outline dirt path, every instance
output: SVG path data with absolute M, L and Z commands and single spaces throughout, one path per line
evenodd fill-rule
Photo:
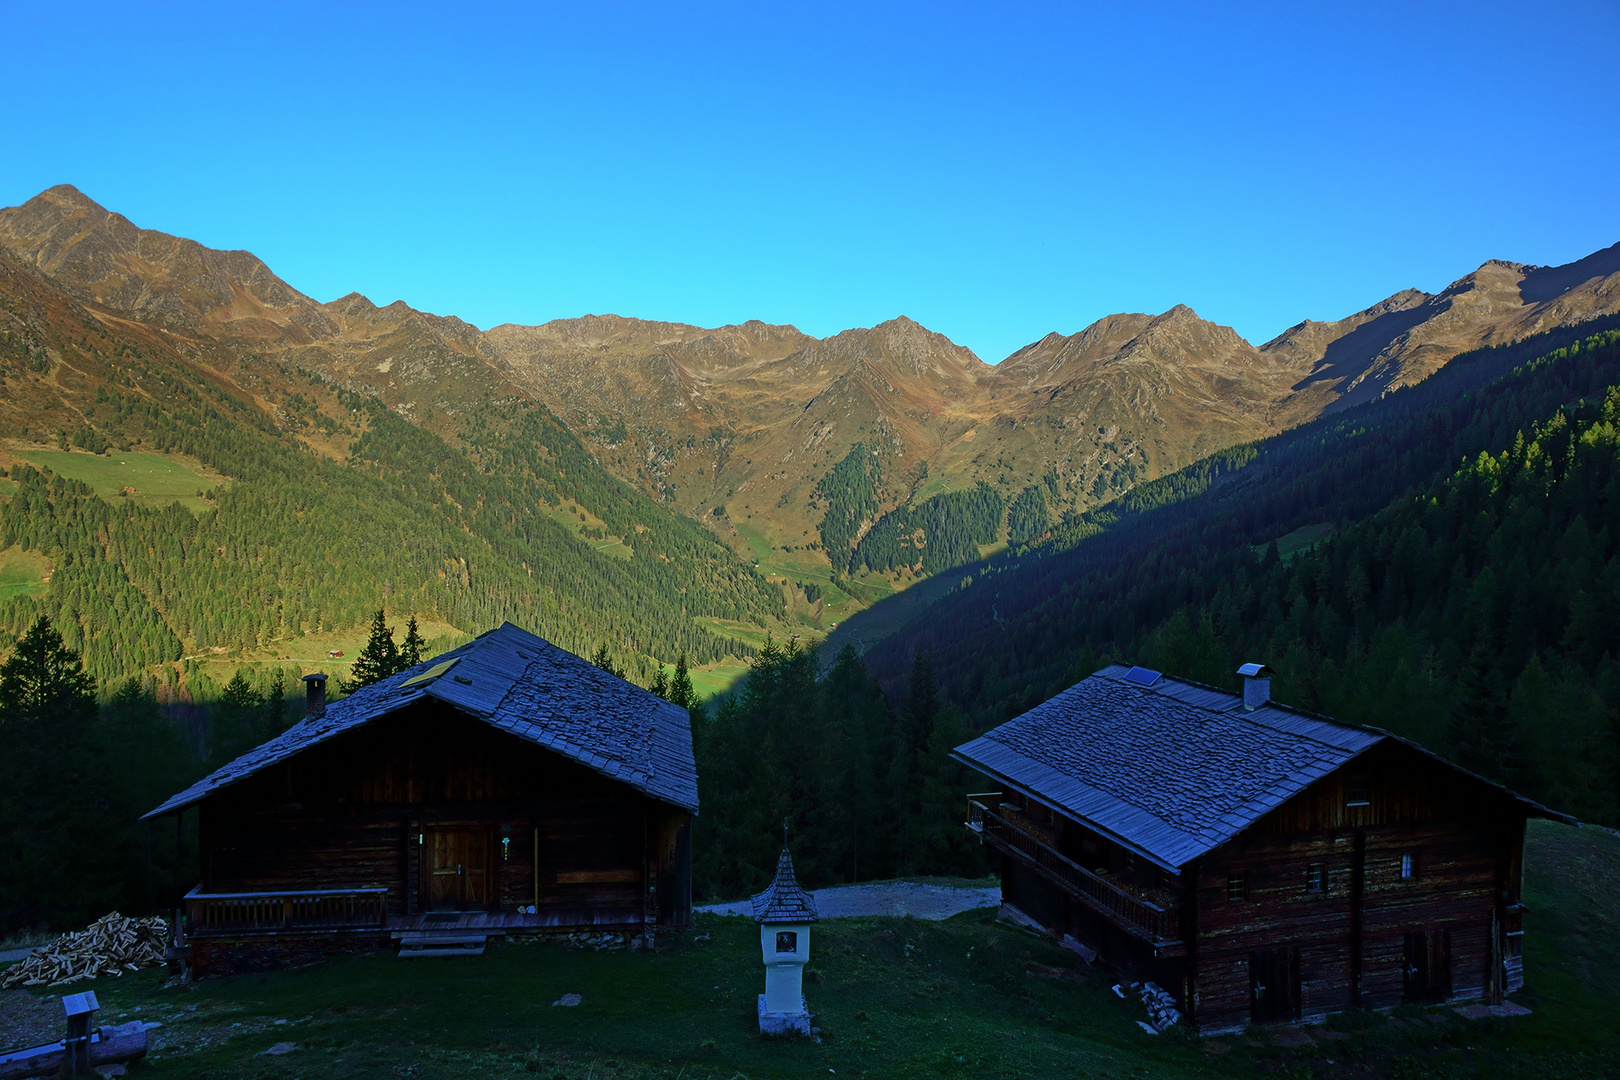
M 962 887 L 890 881 L 826 888 L 812 891 L 818 912 L 822 918 L 877 915 L 888 916 L 911 916 L 922 919 L 941 920 L 966 911 L 1000 905 L 1000 887 Z M 698 911 L 726 915 L 752 915 L 752 907 L 748 900 L 699 906 Z

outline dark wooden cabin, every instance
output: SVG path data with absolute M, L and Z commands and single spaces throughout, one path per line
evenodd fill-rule
M 184 927 L 194 972 L 244 970 L 382 946 L 423 934 L 507 934 L 589 929 L 645 944 L 656 926 L 682 926 L 690 920 L 690 822 L 699 807 L 688 713 L 508 623 L 459 648 L 328 705 L 312 691 L 311 716 L 145 815 L 198 813 L 201 880 L 186 898 Z
M 1316 1019 L 1344 1009 L 1479 999 L 1494 1003 L 1523 985 L 1521 880 L 1524 828 L 1528 815 L 1570 820 L 1383 731 L 1343 724 L 1270 702 L 1268 670 L 1245 664 L 1245 693 L 1237 694 L 1116 664 L 954 751 L 956 758 L 989 778 L 1001 791 L 969 797 L 969 828 L 1000 853 L 1003 899 L 1013 911 L 1135 979 L 1155 982 L 1176 999 L 1184 1017 L 1204 1033 L 1260 1023 Z

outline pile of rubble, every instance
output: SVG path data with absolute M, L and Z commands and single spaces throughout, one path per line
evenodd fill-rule
M 8 969 L 0 983 L 0 988 L 19 986 L 62 985 L 103 975 L 120 975 L 125 971 L 164 964 L 170 929 L 166 921 L 156 917 L 140 919 L 128 918 L 113 912 L 96 921 L 84 930 L 64 935 L 49 945 L 36 949 L 32 955 Z

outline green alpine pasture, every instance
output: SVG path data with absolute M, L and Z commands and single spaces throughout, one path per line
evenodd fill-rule
M 219 484 L 172 454 L 110 451 L 107 455 L 78 451 L 63 451 L 29 447 L 15 451 L 16 456 L 35 466 L 87 484 L 97 496 L 108 499 L 127 498 L 148 506 L 158 507 L 177 502 L 195 513 L 203 513 L 210 505 L 200 494 Z
M 0 602 L 16 597 L 35 595 L 45 591 L 51 570 L 51 561 L 39 553 L 25 550 L 18 546 L 14 545 L 0 551 Z

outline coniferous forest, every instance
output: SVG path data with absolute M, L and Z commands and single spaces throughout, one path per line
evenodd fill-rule
M 1269 441 L 1226 451 L 1059 528 L 1051 540 L 1016 557 L 980 566 L 976 580 L 868 654 L 883 685 L 898 688 L 917 649 L 933 652 L 944 692 L 978 731 L 1017 714 L 1107 662 L 1122 659 L 1231 689 L 1238 663 L 1262 661 L 1277 670 L 1273 696 L 1285 703 L 1394 731 L 1565 812 L 1610 825 L 1620 819 L 1620 588 L 1619 331 L 1588 328 L 1462 357 L 1422 384 Z

